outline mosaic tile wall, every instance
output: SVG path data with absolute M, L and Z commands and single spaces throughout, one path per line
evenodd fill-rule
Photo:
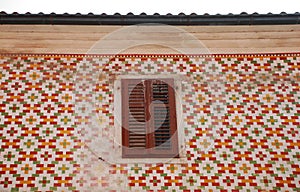
M 300 54 L 279 54 L 275 55 L 216 55 L 208 57 L 202 56 L 132 56 L 124 57 L 60 55 L 38 55 L 24 56 L 4 55 L 0 56 L 0 191 L 175 191 L 236 191 L 300 191 Z M 185 162 L 180 164 L 167 162 L 142 164 L 143 163 L 117 164 L 107 160 L 116 147 L 113 131 L 115 122 L 114 113 L 114 79 L 121 74 L 143 75 L 160 74 L 175 74 L 183 76 L 181 101 L 183 114 L 182 120 L 184 143 Z

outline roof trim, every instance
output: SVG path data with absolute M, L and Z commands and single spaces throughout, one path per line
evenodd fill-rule
M 58 14 L 53 13 L 49 14 L 40 13 L 36 14 L 27 13 L 23 14 L 16 13 L 8 14 L 4 12 L 0 12 L 0 24 L 19 24 L 62 25 L 131 25 L 147 23 L 175 25 L 277 25 L 300 24 L 300 13 L 298 12 L 291 14 L 283 12 L 279 14 L 274 14 L 270 13 L 266 14 L 260 14 L 256 13 L 250 14 L 243 12 L 240 14 L 235 14 L 219 15 L 221 14 L 212 15 L 206 14 L 202 15 L 198 15 L 194 13 L 187 15 L 183 13 L 176 15 L 169 14 L 165 15 L 156 14 L 150 15 L 143 13 L 139 15 L 135 15 L 131 13 L 124 15 L 117 13 L 113 15 L 105 15 L 107 14 L 96 15 L 91 13 L 87 14 L 66 14 L 68 13 Z

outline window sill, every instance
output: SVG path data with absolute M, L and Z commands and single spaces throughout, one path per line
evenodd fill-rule
M 164 163 L 165 164 L 183 164 L 187 163 L 187 162 L 186 158 L 171 158 L 173 159 L 167 158 L 123 158 L 118 161 L 120 161 L 119 163 L 133 164 L 136 163 L 151 164 L 155 163 L 154 164 Z
M 175 157 L 173 158 L 134 158 L 130 157 L 130 158 L 123 157 L 121 156 L 121 152 L 120 150 L 116 150 L 115 156 L 111 157 L 111 163 L 124 163 L 128 164 L 141 163 L 145 164 L 162 163 L 167 163 L 178 164 L 182 164 L 187 163 L 187 159 L 184 155 L 183 157 L 184 152 L 182 150 L 180 157 L 176 158 Z

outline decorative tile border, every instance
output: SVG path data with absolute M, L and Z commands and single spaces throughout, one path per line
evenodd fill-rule
M 39 54 L 25 53 L 18 54 L 8 53 L 0 53 L 0 56 L 17 57 L 43 57 L 58 58 L 62 57 L 71 58 L 108 58 L 114 57 L 119 58 L 186 58 L 184 57 L 191 58 L 211 58 L 209 57 L 216 58 L 248 58 L 275 57 L 299 57 L 300 53 L 299 52 L 296 52 L 292 53 L 258 53 L 236 54 L 47 54 L 43 53 Z

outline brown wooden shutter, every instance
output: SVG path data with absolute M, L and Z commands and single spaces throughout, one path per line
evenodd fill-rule
M 151 102 L 152 110 L 154 126 L 154 130 L 153 135 L 154 139 L 155 147 L 152 152 L 157 157 L 178 157 L 178 140 L 177 131 L 176 108 L 175 100 L 174 83 L 174 79 L 160 79 L 158 80 L 152 80 L 152 98 Z
M 131 80 L 122 80 L 122 137 L 123 151 L 123 155 L 131 156 L 135 154 L 146 154 L 146 142 L 147 144 L 146 135 L 146 117 L 145 88 L 144 83 L 139 80 Z
M 169 106 L 169 85 L 165 82 L 159 80 L 155 80 L 152 84 L 152 102 L 153 106 L 154 122 L 154 129 L 155 147 L 158 149 L 170 149 L 171 147 L 170 139 L 171 137 L 170 123 Z
M 169 79 L 161 79 L 157 80 L 151 79 L 143 80 L 131 79 L 122 80 L 122 129 L 123 157 L 174 157 L 178 155 L 176 115 L 175 96 L 173 86 L 173 80 Z

